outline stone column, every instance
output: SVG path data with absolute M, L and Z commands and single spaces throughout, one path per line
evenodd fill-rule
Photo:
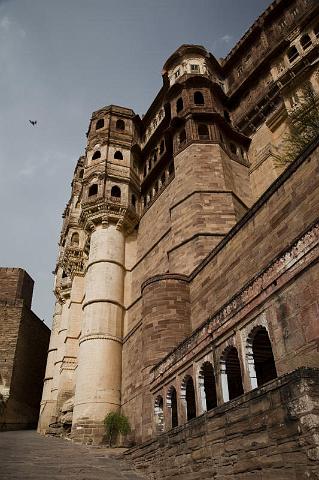
M 56 401 L 53 393 L 55 381 L 55 365 L 57 353 L 58 337 L 58 331 L 60 327 L 61 313 L 61 304 L 56 300 L 55 311 L 53 317 L 52 327 L 46 367 L 42 397 L 40 409 L 38 428 L 39 433 L 45 433 L 48 429 L 51 422 L 55 420 L 56 412 Z
M 55 394 L 55 398 L 57 403 L 57 408 L 56 415 L 59 416 L 60 412 L 60 408 L 65 400 L 64 393 L 66 386 L 67 379 L 65 377 L 63 370 L 63 364 L 65 356 L 66 343 L 67 330 L 68 332 L 69 312 L 70 300 L 68 297 L 63 304 L 62 307 L 60 326 L 58 333 L 58 346 L 56 360 L 56 372 L 55 374 L 57 378 Z
M 111 224 L 97 226 L 91 235 L 90 249 L 85 280 L 85 297 L 83 305 L 83 317 L 82 330 L 79 343 L 79 352 L 77 378 L 73 418 L 72 435 L 75 440 L 79 440 L 85 443 L 98 443 L 104 434 L 103 421 L 106 414 L 111 411 L 118 410 L 120 406 L 122 346 L 123 301 L 124 279 L 124 265 L 125 243 L 124 233 Z

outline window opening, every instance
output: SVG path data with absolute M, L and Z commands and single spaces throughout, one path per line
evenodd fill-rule
M 116 151 L 114 155 L 114 159 L 121 160 L 123 160 L 123 153 L 122 155 L 121 151 Z
M 90 186 L 89 189 L 88 195 L 89 197 L 92 196 L 96 195 L 98 192 L 98 185 L 96 184 L 94 184 Z
M 301 37 L 300 42 L 303 49 L 304 50 L 308 49 L 312 44 L 312 42 L 309 35 L 307 34 L 306 34 Z
M 183 110 L 184 106 L 183 105 L 183 100 L 180 96 L 180 99 L 179 97 L 176 103 L 176 109 L 177 113 Z
M 98 149 L 97 151 L 95 151 L 92 157 L 92 160 L 95 160 L 100 158 L 101 157 L 101 153 Z
M 181 396 L 184 401 L 186 408 L 186 415 L 187 421 L 191 420 L 191 419 L 196 417 L 196 405 L 195 392 L 193 380 L 191 376 L 187 375 L 182 383 Z
M 213 366 L 210 362 L 206 361 L 202 366 L 199 373 L 199 384 L 200 394 L 202 406 L 203 411 L 208 411 L 217 406 L 217 399 L 215 379 L 214 371 Z
M 265 327 L 257 327 L 250 334 L 247 341 L 247 351 L 249 370 L 252 388 L 257 388 L 270 381 L 277 378 L 277 372 L 271 344 L 267 330 Z
M 155 423 L 157 433 L 162 433 L 164 430 L 164 421 L 163 402 L 163 398 L 160 396 L 158 396 L 155 401 L 154 407 L 154 411 Z
M 236 347 L 229 347 L 224 354 L 221 361 L 221 375 L 223 394 L 224 401 L 226 402 L 235 398 L 243 394 L 244 393 L 242 383 L 240 364 Z
M 104 119 L 99 119 L 98 121 L 97 119 L 96 126 L 96 130 L 100 129 L 104 127 Z
M 116 123 L 116 129 L 119 130 L 124 130 L 125 128 L 125 124 L 123 120 L 122 119 L 118 119 Z
M 74 246 L 78 246 L 79 244 L 79 234 L 76 232 L 74 232 L 71 237 L 71 244 Z
M 196 91 L 194 94 L 194 103 L 197 105 L 204 105 L 204 98 L 203 94 L 199 91 Z
M 168 407 L 171 411 L 171 427 L 173 428 L 177 426 L 178 426 L 178 420 L 177 399 L 177 395 L 176 390 L 172 385 L 169 389 L 167 396 L 167 405 Z
M 291 46 L 293 47 L 290 47 L 287 53 L 289 62 L 292 63 L 299 57 L 299 53 L 295 46 Z
M 209 140 L 209 131 L 207 125 L 203 124 L 199 124 L 198 127 L 198 133 L 199 139 L 204 140 Z
M 111 192 L 111 196 L 113 197 L 120 198 L 121 196 L 121 192 L 120 188 L 116 185 L 112 187 Z

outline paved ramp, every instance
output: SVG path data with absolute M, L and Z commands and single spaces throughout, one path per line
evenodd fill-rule
M 106 448 L 102 449 L 76 445 L 68 441 L 53 437 L 42 437 L 34 431 L 17 431 L 15 432 L 0 432 L 0 480 L 7 480 L 107 480 L 140 480 L 144 478 L 132 470 L 124 461 L 109 453 Z

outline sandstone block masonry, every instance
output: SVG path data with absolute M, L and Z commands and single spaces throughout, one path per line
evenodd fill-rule
M 319 447 L 318 437 L 319 419 L 319 371 L 315 369 L 307 369 L 303 368 L 273 381 L 266 386 L 249 393 L 193 420 L 184 425 L 176 427 L 139 447 L 130 449 L 125 456 L 148 480 L 168 480 L 172 479 L 195 480 L 246 480 L 250 479 L 263 480 L 314 480 L 318 478 Z
M 319 92 L 319 4 L 310 0 L 275 0 L 252 26 L 224 60 L 219 61 L 201 45 L 182 45 L 166 61 L 162 71 L 163 86 L 142 119 L 129 108 L 109 105 L 93 113 L 88 127 L 86 149 L 75 167 L 71 196 L 64 213 L 55 281 L 56 303 L 38 431 L 46 433 L 55 421 L 77 441 L 97 444 L 103 440 L 103 419 L 110 410 L 121 410 L 130 420 L 132 432 L 127 441 L 131 445 L 151 441 L 185 425 L 207 412 L 222 412 L 227 417 L 227 404 L 237 399 L 230 415 L 240 415 L 240 398 L 301 367 L 316 367 L 318 363 L 318 269 L 319 223 L 318 140 L 288 167 L 279 162 L 285 136 L 289 129 L 289 114 L 301 105 L 302 90 L 305 83 L 312 90 L 316 104 Z M 197 450 L 196 442 L 213 441 L 206 438 L 192 440 L 188 448 Z M 229 466 L 231 479 L 236 469 Z M 285 434 L 287 439 L 291 432 L 288 426 Z
M 31 428 L 35 428 L 38 420 L 45 367 L 50 334 L 49 328 L 32 312 L 31 307 L 33 288 L 33 280 L 24 270 L 17 268 L 0 268 L 0 430 Z

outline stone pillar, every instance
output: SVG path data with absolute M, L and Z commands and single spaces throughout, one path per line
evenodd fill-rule
M 45 433 L 48 429 L 51 422 L 55 421 L 56 413 L 56 401 L 54 398 L 54 387 L 56 379 L 55 365 L 57 353 L 58 339 L 58 331 L 60 327 L 61 313 L 61 304 L 56 300 L 55 311 L 53 317 L 52 327 L 46 367 L 42 397 L 40 409 L 38 428 L 38 433 Z
M 58 347 L 57 352 L 56 365 L 57 385 L 56 396 L 55 396 L 57 403 L 57 416 L 59 416 L 61 407 L 65 400 L 64 392 L 67 388 L 66 384 L 67 380 L 65 373 L 63 370 L 63 365 L 65 356 L 66 346 L 66 338 L 68 329 L 70 300 L 68 299 L 63 303 L 62 308 L 60 326 L 58 334 Z
M 64 322 L 67 329 L 64 336 L 63 357 L 60 369 L 60 376 L 58 398 L 58 407 L 61 408 L 63 404 L 74 396 L 75 386 L 75 371 L 77 363 L 79 337 L 81 329 L 83 289 L 83 277 L 78 275 L 74 275 L 70 294 L 70 298 L 67 302 L 68 315 L 63 317 Z
M 85 443 L 99 443 L 104 433 L 103 420 L 108 412 L 117 410 L 120 406 L 122 346 L 123 301 L 124 279 L 124 264 L 125 242 L 124 233 L 111 223 L 107 225 L 98 225 L 91 235 L 90 251 L 85 280 L 85 297 L 83 305 L 83 320 L 79 348 L 78 366 L 72 429 L 72 435 L 75 440 L 79 440 Z

